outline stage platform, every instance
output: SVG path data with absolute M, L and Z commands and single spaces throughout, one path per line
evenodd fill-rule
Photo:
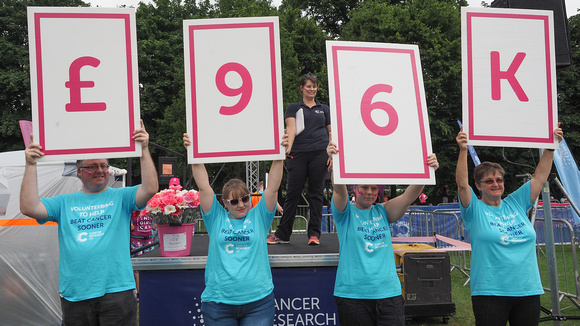
M 284 244 L 268 245 L 270 264 L 272 268 L 283 267 L 289 267 L 338 266 L 338 257 L 339 247 L 337 233 L 322 233 L 320 240 L 320 245 L 307 245 L 308 238 L 306 234 L 293 234 L 288 244 Z M 135 270 L 191 269 L 204 269 L 207 260 L 209 237 L 206 235 L 200 235 L 196 234 L 192 239 L 191 251 L 189 256 L 179 257 L 162 257 L 159 248 L 132 259 L 133 266 Z

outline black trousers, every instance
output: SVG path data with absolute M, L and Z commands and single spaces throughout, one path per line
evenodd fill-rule
M 316 236 L 320 238 L 324 192 L 324 187 L 327 171 L 327 164 L 328 156 L 325 149 L 318 151 L 300 152 L 287 157 L 286 163 L 288 171 L 287 180 L 287 191 L 283 207 L 283 214 L 275 234 L 279 238 L 286 241 L 290 239 L 297 208 L 306 179 L 308 178 L 308 198 L 310 206 L 310 219 L 308 225 L 308 237 L 312 236 Z

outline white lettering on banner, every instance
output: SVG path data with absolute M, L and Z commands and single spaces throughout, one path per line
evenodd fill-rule
M 277 313 L 275 317 L 275 326 L 305 326 L 332 325 L 336 325 L 337 318 L 335 313 L 330 314 L 321 312 L 315 313 L 305 311 L 320 311 L 320 298 L 316 297 L 306 297 L 302 298 L 299 297 L 295 298 L 275 298 L 275 305 L 276 311 L 287 311 L 298 312 L 296 313 Z
M 319 313 L 315 314 L 308 313 L 304 314 L 276 314 L 274 321 L 274 326 L 316 326 L 337 325 L 337 318 L 335 313 L 330 314 L 328 313 Z

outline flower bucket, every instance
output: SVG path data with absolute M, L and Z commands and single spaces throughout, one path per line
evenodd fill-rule
M 158 224 L 158 230 L 159 240 L 161 252 L 161 256 L 166 257 L 176 257 L 189 256 L 190 253 L 191 243 L 195 227 L 195 223 L 188 223 L 177 226 Z

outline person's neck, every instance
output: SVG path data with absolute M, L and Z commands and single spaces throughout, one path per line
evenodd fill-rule
M 309 107 L 312 107 L 316 105 L 316 102 L 314 98 L 303 98 L 303 103 Z
M 81 190 L 82 193 L 87 194 L 91 194 L 89 195 L 101 193 L 108 189 L 108 186 L 106 186 L 102 189 L 98 189 L 94 191 L 83 186 Z
M 481 200 L 487 205 L 496 207 L 500 206 L 501 202 L 501 198 L 497 199 L 487 198 L 489 197 L 484 197 L 482 196 Z

